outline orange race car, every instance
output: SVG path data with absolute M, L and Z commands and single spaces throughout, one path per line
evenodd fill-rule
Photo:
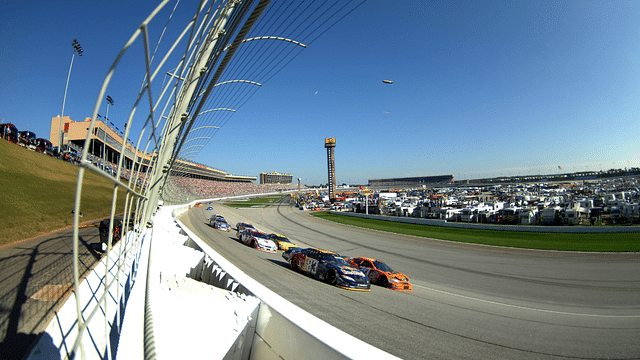
M 366 274 L 368 275 L 371 284 L 373 284 L 389 288 L 394 290 L 405 291 L 411 291 L 412 287 L 407 276 L 392 269 L 382 261 L 370 258 L 362 257 L 355 257 L 348 260 Z

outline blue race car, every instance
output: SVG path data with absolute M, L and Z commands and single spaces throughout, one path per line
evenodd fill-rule
M 213 226 L 216 229 L 228 232 L 230 232 L 231 228 L 228 223 L 227 223 L 223 221 L 216 221 Z
M 217 215 L 213 215 L 209 220 L 209 225 L 216 229 L 229 232 L 231 228 L 228 223 L 223 219 L 225 218 L 219 219 L 221 218 Z
M 362 272 L 354 267 L 338 254 L 334 252 L 312 248 L 305 249 L 291 249 L 283 253 L 283 258 L 287 259 L 292 269 L 301 271 L 310 275 L 317 279 L 344 289 L 362 291 L 370 291 L 370 282 L 368 277 Z

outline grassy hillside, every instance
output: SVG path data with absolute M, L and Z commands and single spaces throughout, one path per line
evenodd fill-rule
M 0 220 L 0 245 L 41 235 L 71 225 L 73 221 L 73 209 L 78 171 L 78 167 L 70 163 L 25 149 L 0 139 Z M 113 183 L 90 171 L 85 172 L 81 211 L 83 215 L 82 222 L 109 216 Z M 123 191 L 118 195 L 119 204 L 123 203 Z M 122 204 L 117 208 L 122 209 Z

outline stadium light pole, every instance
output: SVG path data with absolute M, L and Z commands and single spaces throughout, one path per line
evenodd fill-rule
M 72 55 L 72 57 L 67 79 L 65 89 L 61 114 L 60 118 L 59 129 L 59 136 L 58 151 L 61 152 L 63 143 L 63 123 L 64 111 L 69 80 L 74 59 L 76 51 L 80 57 L 81 55 L 82 57 L 83 49 L 76 39 L 73 39 L 72 45 L 74 49 Z
M 103 151 L 102 155 L 103 161 L 103 170 L 105 170 L 106 166 L 106 147 L 107 127 L 108 127 L 107 123 L 108 121 L 109 105 L 113 105 L 114 103 L 113 99 L 108 95 L 106 97 L 107 105 L 105 121 L 104 137 L 103 146 Z

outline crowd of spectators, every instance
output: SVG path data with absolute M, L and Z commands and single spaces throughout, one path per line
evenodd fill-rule
M 175 195 L 181 194 L 189 197 L 193 200 L 199 198 L 203 199 L 228 197 L 255 194 L 260 194 L 280 191 L 293 190 L 297 189 L 297 184 L 257 184 L 250 182 L 233 182 L 208 180 L 182 177 L 170 176 L 168 180 L 171 189 L 177 192 Z
M 101 158 L 90 153 L 87 153 L 87 160 L 97 167 L 115 177 L 117 173 L 118 164 Z M 80 161 L 82 149 L 74 144 L 69 144 L 67 150 L 59 154 L 57 157 L 66 161 L 68 161 L 74 164 L 78 164 Z M 133 174 L 137 175 L 133 182 L 135 185 L 140 186 L 145 185 L 148 180 L 145 172 L 133 171 L 123 166 L 121 173 L 120 178 L 124 180 L 129 180 L 133 172 Z
M 297 185 L 293 184 L 257 184 L 250 182 L 236 182 L 208 180 L 179 176 L 170 176 L 165 186 L 165 196 L 173 197 L 178 202 L 184 202 L 196 199 L 205 198 L 217 198 L 268 193 L 297 189 Z M 88 160 L 98 167 L 115 176 L 117 168 L 117 164 L 107 161 L 88 153 Z M 140 186 L 145 185 L 148 181 L 148 174 L 142 172 L 132 171 L 123 167 L 121 177 L 124 180 L 129 180 L 132 174 L 137 174 L 137 179 L 133 179 L 134 184 Z M 75 147 L 71 147 L 70 151 L 65 153 L 76 155 L 64 159 L 73 163 L 79 162 L 79 154 L 81 149 Z

